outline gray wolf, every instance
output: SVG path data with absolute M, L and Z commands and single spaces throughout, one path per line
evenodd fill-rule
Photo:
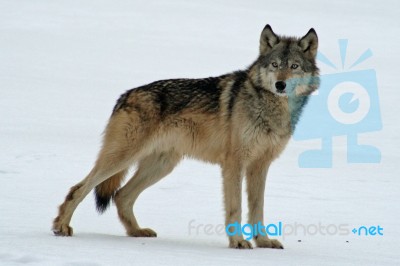
M 97 208 L 99 212 L 105 212 L 112 198 L 116 205 L 119 217 L 126 229 L 128 235 L 134 237 L 156 237 L 156 232 L 151 229 L 139 226 L 133 211 L 133 206 L 140 193 L 169 174 L 184 157 L 189 157 L 220 165 L 222 170 L 226 225 L 237 222 L 241 223 L 242 179 L 246 176 L 249 213 L 248 220 L 249 224 L 263 223 L 264 190 L 268 168 L 286 146 L 310 94 L 319 87 L 319 71 L 316 65 L 316 56 L 318 45 L 318 38 L 314 29 L 310 29 L 302 38 L 278 36 L 267 24 L 261 33 L 258 58 L 247 69 L 219 76 L 199 79 L 179 79 L 163 80 L 129 90 L 118 99 L 104 133 L 103 144 L 94 167 L 84 179 L 70 189 L 53 223 L 53 231 L 56 235 L 71 236 L 73 232 L 70 222 L 74 211 L 78 205 L 91 190 L 95 189 Z M 254 240 L 257 247 L 272 248 L 283 248 L 281 243 L 260 234 L 255 236 Z M 233 248 L 252 248 L 252 244 L 240 235 L 229 236 L 229 246 Z M 133 176 L 124 186 L 120 187 L 129 168 L 134 164 L 138 167 Z

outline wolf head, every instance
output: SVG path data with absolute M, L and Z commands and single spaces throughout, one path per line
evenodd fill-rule
M 270 91 L 276 95 L 286 97 L 293 95 L 298 96 L 300 95 L 305 96 L 310 94 L 319 87 L 318 69 L 316 65 L 316 57 L 318 46 L 318 38 L 314 29 L 310 29 L 306 35 L 301 38 L 280 36 L 275 34 L 269 25 L 266 25 L 261 34 L 260 41 L 260 51 L 259 58 L 253 66 L 254 68 L 253 81 L 263 88 Z

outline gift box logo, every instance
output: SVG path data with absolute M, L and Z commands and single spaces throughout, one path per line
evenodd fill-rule
M 379 149 L 370 145 L 362 145 L 358 143 L 358 135 L 362 133 L 373 132 L 378 131 L 382 129 L 382 124 L 380 111 L 376 73 L 374 69 L 358 70 L 352 69 L 372 56 L 371 49 L 366 50 L 356 61 L 347 68 L 345 66 L 348 40 L 340 39 L 339 44 L 342 66 L 341 70 L 335 65 L 325 56 L 319 52 L 317 58 L 321 62 L 333 68 L 336 72 L 332 74 L 321 75 L 321 84 L 317 95 L 312 95 L 297 126 L 293 136 L 294 140 L 302 140 L 321 139 L 322 144 L 320 150 L 309 150 L 302 153 L 298 158 L 299 167 L 304 168 L 328 168 L 332 167 L 332 138 L 336 136 L 347 136 L 347 163 L 379 163 L 381 160 L 381 154 Z

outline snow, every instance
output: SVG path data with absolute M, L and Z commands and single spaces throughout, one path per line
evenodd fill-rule
M 398 118 L 400 92 L 398 87 L 399 37 L 398 1 L 335 1 L 330 3 L 312 0 L 298 1 L 224 1 L 220 0 L 186 1 L 179 0 L 163 1 L 99 1 L 1 0 L 0 5 L 0 139 L 0 243 L 0 265 L 232 265 L 250 263 L 285 265 L 400 265 L 399 247 L 400 189 Z M 284 250 L 261 249 L 233 250 L 227 248 L 228 241 L 224 235 L 189 232 L 189 223 L 215 226 L 224 222 L 219 167 L 185 159 L 166 179 L 145 191 L 134 206 L 140 225 L 154 229 L 159 234 L 156 239 L 133 238 L 126 237 L 113 205 L 102 217 L 96 213 L 92 194 L 78 208 L 72 220 L 75 236 L 70 238 L 56 237 L 50 232 L 52 220 L 69 187 L 81 180 L 91 168 L 100 145 L 102 131 L 118 96 L 126 90 L 159 79 L 181 77 L 202 77 L 219 75 L 248 66 L 257 57 L 259 33 L 267 22 L 279 34 L 302 36 L 313 26 L 319 35 L 321 51 L 340 66 L 340 60 L 337 39 L 349 38 L 348 61 L 354 62 L 363 51 L 370 48 L 374 56 L 359 65 L 360 69 L 376 69 L 383 127 L 381 131 L 359 134 L 360 142 L 376 146 L 383 153 L 380 164 L 347 164 L 346 159 L 346 137 L 334 137 L 334 167 L 325 169 L 299 168 L 297 162 L 298 155 L 309 148 L 320 145 L 319 140 L 291 141 L 286 150 L 270 169 L 265 197 L 265 214 L 267 222 L 293 224 L 348 224 L 350 229 L 363 225 L 384 227 L 384 236 L 359 236 L 352 234 L 331 236 L 298 234 L 278 238 L 285 246 Z M 320 64 L 322 75 L 332 70 Z

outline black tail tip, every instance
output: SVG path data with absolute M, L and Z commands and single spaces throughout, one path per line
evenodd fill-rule
M 101 214 L 105 212 L 109 206 L 111 201 L 111 196 L 102 196 L 96 193 L 95 194 L 96 204 L 96 208 L 99 213 Z

